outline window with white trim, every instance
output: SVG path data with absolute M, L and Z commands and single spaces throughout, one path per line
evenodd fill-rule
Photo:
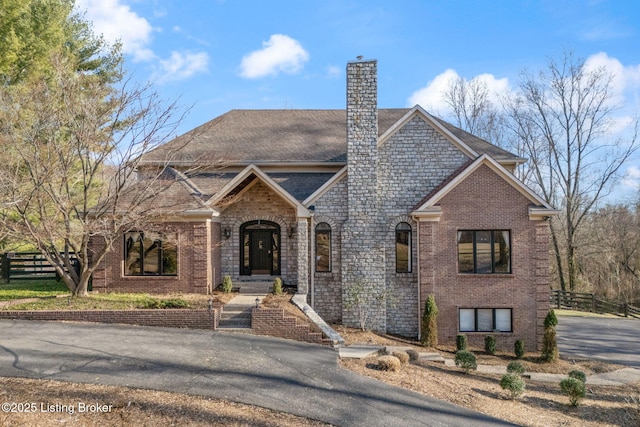
M 459 311 L 459 332 L 512 332 L 512 308 L 461 308 Z

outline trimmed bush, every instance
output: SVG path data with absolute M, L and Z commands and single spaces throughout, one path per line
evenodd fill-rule
M 493 356 L 496 352 L 496 340 L 495 336 L 491 335 L 489 335 L 485 337 L 485 352 Z
M 430 294 L 427 298 L 422 318 L 421 343 L 427 347 L 434 347 L 438 345 L 437 317 L 438 313 L 438 309 L 436 304 L 434 295 Z
M 514 352 L 517 359 L 520 359 L 524 357 L 525 353 L 525 345 L 524 340 L 519 339 L 515 341 L 514 348 Z
M 557 325 L 558 321 L 553 309 L 550 309 L 544 321 L 545 328 L 543 338 L 542 361 L 551 362 L 558 360 L 559 356 L 555 327 Z
M 232 291 L 233 286 L 231 277 L 229 275 L 225 275 L 223 278 L 222 285 L 221 287 L 223 292 L 228 293 Z
M 401 364 L 400 360 L 396 357 L 391 355 L 386 355 L 378 358 L 378 367 L 380 370 L 393 372 L 397 371 L 401 368 Z
M 560 383 L 560 387 L 564 393 L 568 396 L 571 406 L 578 406 L 580 400 L 585 397 L 586 390 L 583 382 L 578 379 L 574 378 L 565 378 Z
M 507 366 L 507 372 L 510 373 L 514 374 L 521 375 L 525 372 L 525 369 L 521 363 L 517 361 L 511 361 Z
M 463 351 L 467 349 L 467 339 L 466 335 L 462 334 L 458 334 L 456 337 L 456 350 L 459 351 Z
M 282 286 L 282 279 L 280 278 L 274 278 L 273 285 L 273 294 L 277 296 L 282 295 L 283 291 Z
M 411 361 L 417 361 L 419 358 L 419 353 L 418 351 L 413 349 L 410 349 L 406 351 Z
M 454 361 L 456 366 L 461 368 L 467 373 L 472 370 L 477 370 L 477 362 L 475 354 L 469 351 L 464 350 L 460 350 L 456 352 Z
M 577 370 L 573 370 L 568 373 L 569 378 L 574 378 L 581 381 L 582 383 L 586 383 L 586 376 L 583 371 Z
M 167 309 L 172 309 L 189 308 L 191 304 L 187 301 L 182 299 L 177 298 L 173 299 L 161 300 L 161 307 Z
M 548 362 L 553 362 L 558 360 L 559 356 L 557 345 L 556 332 L 554 327 L 550 327 L 545 329 L 543 336 L 543 346 L 542 353 L 541 357 L 543 361 Z
M 523 378 L 519 375 L 514 373 L 508 373 L 503 376 L 499 384 L 502 389 L 508 391 L 511 399 L 516 399 L 521 396 L 525 389 L 525 382 Z
M 410 356 L 404 351 L 395 351 L 391 354 L 394 356 L 400 361 L 403 365 L 409 362 L 410 358 Z

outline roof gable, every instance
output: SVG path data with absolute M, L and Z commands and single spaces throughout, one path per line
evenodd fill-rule
M 437 120 L 418 105 L 417 105 L 410 110 L 399 120 L 379 137 L 378 144 L 379 146 L 385 143 L 417 115 L 419 117 L 433 127 L 463 153 L 470 158 L 477 158 L 479 154 L 463 141 L 455 135 L 439 121 Z
M 289 204 L 296 209 L 296 215 L 299 217 L 310 217 L 310 211 L 306 208 L 265 173 L 254 164 L 248 166 L 223 187 L 220 191 L 207 201 L 207 205 L 211 206 L 215 206 L 220 203 L 237 189 L 241 191 L 247 186 L 251 185 L 252 176 L 261 181 L 271 190 L 281 197 Z
M 472 175 L 480 166 L 485 165 L 531 202 L 533 206 L 529 208 L 530 219 L 542 219 L 549 216 L 555 215 L 559 212 L 554 209 L 495 160 L 485 153 L 474 161 L 457 171 L 440 186 L 433 191 L 430 195 L 417 206 L 413 213 L 414 217 L 438 221 L 441 209 L 437 204 L 448 194 L 462 182 Z

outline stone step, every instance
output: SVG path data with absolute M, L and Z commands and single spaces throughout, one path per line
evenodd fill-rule
M 252 315 L 251 311 L 223 311 L 225 312 L 221 313 L 220 320 L 244 320 L 249 319 L 250 322 Z

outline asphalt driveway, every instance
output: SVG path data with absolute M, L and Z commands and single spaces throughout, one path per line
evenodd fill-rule
M 572 356 L 595 359 L 640 368 L 640 320 L 634 320 L 618 318 L 560 316 L 557 328 L 557 338 L 560 354 L 564 357 Z
M 83 324 L 0 320 L 0 376 L 39 378 L 84 383 L 94 383 L 162 390 L 218 398 L 255 405 L 308 417 L 341 426 L 467 426 L 471 425 L 504 426 L 509 424 L 460 407 L 354 374 L 339 367 L 335 350 L 310 344 L 259 336 L 181 329 L 137 327 L 95 324 Z

